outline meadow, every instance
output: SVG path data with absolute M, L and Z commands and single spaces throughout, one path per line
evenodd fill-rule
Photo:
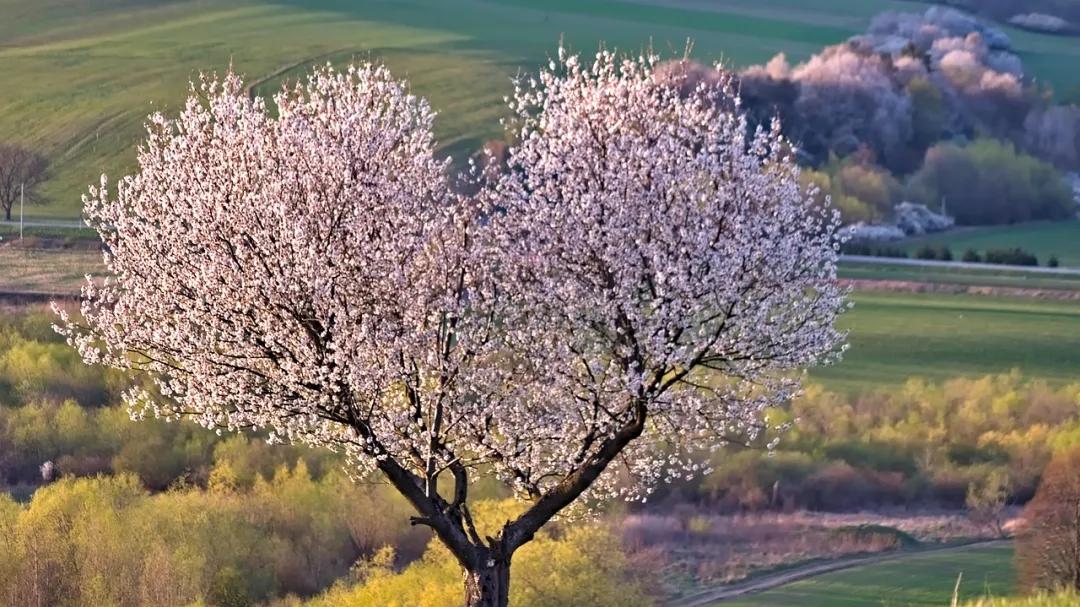
M 823 0 L 810 6 L 796 0 L 726 0 L 723 4 L 701 0 L 562 0 L 544 3 L 522 0 L 465 0 L 453 3 L 425 0 L 411 2 L 318 0 L 221 0 L 123 0 L 89 3 L 72 0 L 0 0 L 0 56 L 5 86 L 0 89 L 0 139 L 21 142 L 43 151 L 54 163 L 53 178 L 42 191 L 48 204 L 33 208 L 33 217 L 77 217 L 80 193 L 104 171 L 117 176 L 131 169 L 144 115 L 157 110 L 174 111 L 186 92 L 188 80 L 202 71 L 225 69 L 230 63 L 261 93 L 272 92 L 282 78 L 294 77 L 309 63 L 376 57 L 404 77 L 441 112 L 437 128 L 446 153 L 461 159 L 501 132 L 502 97 L 511 90 L 510 77 L 545 60 L 562 38 L 570 47 L 587 51 L 601 43 L 634 52 L 650 42 L 656 49 L 678 55 L 692 39 L 695 58 L 741 66 L 762 62 L 781 50 L 796 61 L 862 30 L 873 15 L 888 9 L 923 10 L 923 3 L 890 0 Z M 1080 48 L 1072 39 L 1009 30 L 1019 51 L 1038 77 L 1063 89 L 1073 85 Z
M 738 601 L 716 604 L 728 607 L 840 607 L 849 606 L 912 607 L 942 607 L 949 604 L 958 576 L 963 574 L 959 592 L 961 600 L 971 600 L 986 596 L 1002 596 L 1011 593 L 1014 583 L 1011 546 L 996 546 L 984 548 L 974 548 L 969 551 L 922 555 L 848 569 L 797 582 Z
M 1006 269 L 990 264 L 979 267 L 920 266 L 903 263 L 891 263 L 886 259 L 873 263 L 845 261 L 838 266 L 839 278 L 852 280 L 895 281 L 965 286 L 998 287 L 1010 289 L 1049 289 L 1066 292 L 1080 290 L 1080 274 L 1069 273 L 1031 272 L 1023 270 Z M 1058 293 L 1062 298 L 1066 293 Z
M 833 389 L 857 391 L 895 384 L 912 375 L 937 380 L 958 376 L 972 376 L 1018 369 L 1026 375 L 1059 383 L 1074 380 L 1080 361 L 1080 303 L 978 296 L 881 293 L 855 293 L 852 298 L 856 307 L 841 319 L 840 325 L 849 331 L 850 348 L 841 364 L 812 371 L 810 376 Z
M 1050 256 L 1057 256 L 1062 266 L 1080 267 L 1080 220 L 1061 222 L 1035 222 L 1017 225 L 968 228 L 902 241 L 902 246 L 910 253 L 925 245 L 949 247 L 955 258 L 959 259 L 965 250 L 972 249 L 982 254 L 988 249 L 1021 248 L 1038 256 L 1040 265 L 1045 265 Z

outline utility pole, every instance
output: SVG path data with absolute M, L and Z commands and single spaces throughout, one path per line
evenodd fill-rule
M 23 226 L 24 196 L 24 183 L 20 183 L 20 241 L 24 240 L 23 239 Z

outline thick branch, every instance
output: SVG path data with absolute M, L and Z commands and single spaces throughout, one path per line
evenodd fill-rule
M 639 401 L 634 407 L 634 418 L 614 435 L 608 438 L 596 452 L 552 489 L 548 491 L 523 514 L 516 520 L 506 525 L 503 535 L 507 550 L 511 553 L 534 537 L 535 533 L 560 511 L 569 505 L 583 493 L 604 471 L 607 467 L 623 450 L 630 443 L 641 435 L 644 430 L 647 413 L 647 409 L 644 403 Z

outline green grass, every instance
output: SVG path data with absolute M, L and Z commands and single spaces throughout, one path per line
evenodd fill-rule
M 1080 267 L 1080 221 L 1075 220 L 1062 222 L 1037 222 L 1008 226 L 963 229 L 916 239 L 907 240 L 901 243 L 908 251 L 912 251 L 925 244 L 949 246 L 955 258 L 959 259 L 966 249 L 971 248 L 981 253 L 990 248 L 1003 248 L 1020 247 L 1035 254 L 1039 259 L 1040 264 L 1045 265 L 1050 256 L 1056 255 L 1063 266 Z M 1076 45 L 1080 49 L 1080 41 Z
M 185 94 L 188 80 L 200 70 L 221 70 L 230 63 L 254 81 L 283 70 L 294 78 L 308 63 L 370 56 L 385 61 L 398 74 L 410 78 L 415 91 L 430 98 L 441 114 L 437 129 L 447 152 L 460 158 L 500 132 L 498 120 L 503 114 L 502 97 L 510 91 L 509 77 L 546 59 L 562 37 L 571 47 L 588 51 L 604 41 L 610 46 L 634 51 L 651 42 L 656 49 L 680 52 L 688 38 L 694 40 L 695 56 L 705 60 L 722 59 L 737 66 L 760 62 L 783 50 L 795 61 L 862 30 L 873 15 L 887 9 L 922 10 L 923 4 L 896 0 L 820 0 L 811 4 L 797 0 L 555 0 L 411 0 L 218 0 L 0 0 L 0 60 L 5 82 L 0 89 L 0 140 L 15 140 L 42 150 L 54 160 L 54 177 L 43 190 L 50 202 L 32 211 L 38 217 L 72 217 L 78 215 L 80 193 L 104 171 L 116 175 L 131 170 L 144 116 L 155 109 L 175 110 Z M 1076 83 L 1073 66 L 1080 57 L 1080 46 L 1072 39 L 1014 32 L 1018 46 L 1042 78 L 1063 85 Z M 272 78 L 262 92 L 277 84 Z
M 1080 303 L 1025 299 L 1012 299 L 964 295 L 932 295 L 885 293 L 856 293 L 852 298 L 856 307 L 842 318 L 840 325 L 849 330 L 850 349 L 840 364 L 812 371 L 811 378 L 835 389 L 853 392 L 899 384 L 913 375 L 939 381 L 958 376 L 978 376 L 1018 369 L 1028 376 L 1058 383 L 1080 381 Z
M 969 551 L 914 556 L 895 561 L 863 566 L 822 575 L 783 586 L 739 601 L 719 603 L 716 607 L 870 607 L 945 607 L 949 605 L 957 577 L 963 573 L 960 591 L 961 599 L 974 599 L 987 595 L 1001 596 L 1011 593 L 1015 582 L 1012 567 L 1012 547 L 975 548 Z
M 936 381 L 958 376 L 978 376 L 1018 369 L 1027 375 L 1057 383 L 1080 381 L 1080 302 L 994 297 L 975 295 L 943 295 L 857 292 L 851 297 L 856 306 L 842 317 L 839 325 L 849 331 L 850 348 L 840 365 L 813 370 L 810 378 L 833 389 L 852 392 L 899 385 L 914 375 Z M 0 290 L 27 290 L 76 293 L 85 273 L 101 273 L 101 256 L 86 238 L 87 232 L 65 231 L 54 228 L 33 228 L 26 236 L 49 238 L 54 246 L 58 242 L 72 245 L 74 250 L 24 251 L 15 246 L 0 246 L 0 266 L 8 269 L 0 275 Z
M 1074 607 L 1080 603 L 1080 595 L 1073 592 L 1066 592 L 1058 594 L 1043 594 L 1027 597 L 1007 597 L 1003 598 L 989 597 L 968 603 L 964 607 Z
M 1002 287 L 1032 289 L 1080 290 L 1080 275 L 1068 274 L 1052 274 L 1007 270 L 988 264 L 982 269 L 924 266 L 913 266 L 897 264 L 850 262 L 845 261 L 840 264 L 838 271 L 840 278 L 882 281 L 897 281 L 975 286 Z

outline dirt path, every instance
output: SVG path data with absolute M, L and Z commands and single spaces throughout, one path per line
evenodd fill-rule
M 924 555 L 966 551 L 973 549 L 1007 545 L 1009 540 L 992 540 L 974 542 L 963 545 L 894 552 L 876 555 L 846 558 L 811 564 L 757 577 L 747 581 L 706 590 L 667 602 L 667 607 L 706 607 L 713 604 L 762 592 L 794 582 L 823 574 L 855 567 L 874 564 Z

